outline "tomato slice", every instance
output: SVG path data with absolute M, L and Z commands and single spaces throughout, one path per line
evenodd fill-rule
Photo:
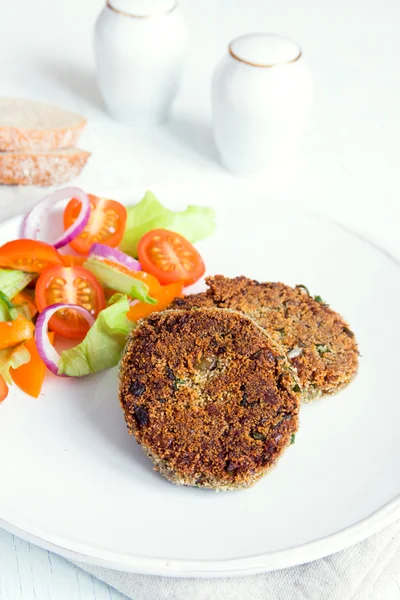
M 23 271 L 37 273 L 41 272 L 53 265 L 62 265 L 62 257 L 54 247 L 41 241 L 25 239 L 19 239 L 7 243 L 0 247 L 0 266 Z
M 116 247 L 121 241 L 124 234 L 127 216 L 126 210 L 124 206 L 116 201 L 91 195 L 89 195 L 91 210 L 89 221 L 83 231 L 69 245 L 80 254 L 88 254 L 92 245 L 97 242 L 106 244 L 112 247 Z M 65 209 L 63 217 L 65 230 L 69 228 L 76 220 L 80 212 L 81 204 L 79 200 L 72 198 Z
M 84 307 L 95 317 L 106 305 L 103 289 L 94 276 L 84 268 L 79 266 L 70 267 L 56 266 L 48 269 L 41 274 L 36 285 L 36 301 L 39 312 L 43 311 L 48 306 L 58 303 L 76 304 Z M 50 329 L 56 333 L 68 338 L 84 338 L 89 328 L 87 321 L 73 309 L 65 309 L 57 312 L 50 320 L 49 325 Z
M 135 322 L 140 319 L 144 318 L 154 312 L 162 311 L 168 307 L 176 297 L 181 297 L 183 289 L 183 282 L 181 281 L 166 285 L 161 287 L 159 292 L 153 295 L 158 301 L 157 305 L 152 305 L 142 302 L 138 302 L 132 305 L 127 315 L 130 320 Z
M 177 281 L 183 281 L 185 286 L 193 284 L 204 275 L 205 267 L 201 256 L 191 243 L 179 234 L 162 229 L 155 229 L 145 234 L 139 242 L 138 247 L 139 260 L 144 271 L 153 274 L 163 285 Z

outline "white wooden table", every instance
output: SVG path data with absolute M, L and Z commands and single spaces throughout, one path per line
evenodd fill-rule
M 0 529 L 0 600 L 122 600 L 126 597 L 55 554 L 41 549 Z M 384 596 L 372 600 L 400 600 L 400 573 L 398 579 L 389 585 Z M 287 600 L 296 600 L 294 597 Z
M 58 556 L 31 544 L 0 529 L 0 600 L 115 600 L 122 600 L 124 596 L 80 569 Z
M 133 182 L 150 188 L 154 184 L 186 184 L 210 186 L 241 185 L 218 166 L 209 131 L 210 89 L 211 70 L 232 38 L 246 32 L 265 30 L 283 34 L 299 42 L 311 66 L 315 83 L 315 107 L 302 158 L 302 164 L 296 176 L 277 182 L 264 181 L 262 185 L 268 193 L 284 200 L 288 197 L 356 224 L 373 236 L 384 240 L 387 247 L 399 252 L 398 230 L 400 220 L 393 217 L 400 198 L 399 160 L 400 156 L 400 97 L 398 24 L 400 20 L 400 3 L 395 0 L 341 0 L 329 3 L 312 0 L 287 0 L 275 3 L 258 0 L 246 3 L 238 0 L 182 0 L 181 4 L 190 30 L 191 40 L 183 86 L 170 124 L 148 133 L 133 131 L 113 122 L 104 114 L 94 78 L 91 28 L 105 0 L 34 0 L 2 0 L 0 10 L 0 77 L 2 94 L 33 97 L 54 102 L 85 114 L 89 120 L 89 128 L 81 144 L 94 152 L 91 160 L 78 182 L 84 188 L 94 191 L 129 187 Z M 60 558 L 0 530 L 0 600 L 116 600 L 122 596 Z M 42 190 L 4 189 L 0 189 L 0 218 L 22 211 L 42 195 Z M 382 600 L 400 600 L 400 575 Z

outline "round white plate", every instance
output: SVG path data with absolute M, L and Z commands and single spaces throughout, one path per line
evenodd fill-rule
M 276 469 L 250 490 L 223 493 L 175 486 L 153 471 L 151 463 L 127 432 L 116 393 L 116 368 L 81 380 L 67 380 L 48 375 L 41 397 L 36 401 L 13 387 L 0 410 L 0 526 L 70 558 L 135 572 L 182 576 L 234 575 L 265 571 L 310 561 L 348 546 L 374 532 L 400 515 L 400 405 L 397 381 L 400 331 L 400 264 L 377 247 L 337 225 L 287 205 L 278 208 L 264 198 L 223 191 L 177 190 L 158 194 L 161 200 L 173 208 L 193 202 L 214 205 L 219 216 L 216 236 L 198 245 L 210 274 L 245 275 L 262 280 L 281 281 L 292 285 L 303 283 L 346 317 L 357 335 L 361 352 L 359 377 L 343 392 L 303 407 L 296 442 L 285 454 Z M 18 236 L 19 218 L 0 226 L 0 243 Z M 115 198 L 132 203 L 140 199 L 139 194 L 114 193 Z

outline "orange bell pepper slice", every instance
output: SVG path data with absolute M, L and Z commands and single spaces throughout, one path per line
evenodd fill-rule
M 30 314 L 32 318 L 37 314 L 38 310 L 36 304 L 32 295 L 25 291 L 22 291 L 16 295 L 12 300 L 13 305 L 19 305 L 26 304 Z
M 32 322 L 21 315 L 19 315 L 15 320 L 11 321 L 0 322 L 0 349 L 10 348 L 28 340 L 33 336 L 34 326 Z
M 46 367 L 38 352 L 34 338 L 31 338 L 25 345 L 31 356 L 31 360 L 27 363 L 15 369 L 10 369 L 11 376 L 15 384 L 23 391 L 27 394 L 37 399 L 41 391 L 46 371 Z M 51 343 L 54 344 L 54 333 L 50 331 L 48 335 Z
M 152 305 L 142 302 L 138 302 L 130 307 L 127 315 L 130 320 L 135 322 L 140 319 L 147 317 L 150 313 L 162 311 L 168 307 L 176 297 L 182 297 L 183 287 L 183 281 L 175 282 L 161 287 L 160 292 L 153 294 L 153 297 L 158 300 L 157 304 Z
M 9 390 L 7 384 L 2 376 L 0 376 L 0 402 L 2 402 L 8 395 Z
M 88 259 L 84 256 L 66 255 L 61 255 L 61 256 L 64 266 L 68 267 L 79 266 L 83 266 L 84 262 Z

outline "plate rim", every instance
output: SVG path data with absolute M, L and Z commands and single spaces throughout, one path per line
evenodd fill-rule
M 216 578 L 252 575 L 305 564 L 343 550 L 382 530 L 400 518 L 400 496 L 398 496 L 379 509 L 360 521 L 335 533 L 310 542 L 275 552 L 248 556 L 240 558 L 203 560 L 195 559 L 167 559 L 151 557 L 135 556 L 96 548 L 84 543 L 77 543 L 58 534 L 47 534 L 23 524 L 17 525 L 0 517 L 0 526 L 7 531 L 41 547 L 71 560 L 110 569 L 140 574 L 175 577 Z
M 5 518 L 0 515 L 0 527 L 12 534 L 70 560 L 111 569 L 141 574 L 176 577 L 212 578 L 242 576 L 266 572 L 308 563 L 345 549 L 380 531 L 400 518 L 400 494 L 383 506 L 362 519 L 330 535 L 302 544 L 274 552 L 261 553 L 233 559 L 166 559 L 159 557 L 133 556 L 129 554 L 100 549 L 87 543 L 77 542 L 59 534 L 43 531 L 16 519 Z M 330 216 L 323 212 L 310 210 L 303 206 L 297 205 L 292 201 L 290 205 L 311 217 L 320 218 L 356 237 L 363 243 L 372 246 L 399 266 L 400 262 L 398 257 L 364 232 Z M 19 214 L 0 222 L 1 226 L 21 221 L 23 215 Z M 118 190 L 113 190 L 113 194 L 135 192 L 135 188 L 123 188 Z

